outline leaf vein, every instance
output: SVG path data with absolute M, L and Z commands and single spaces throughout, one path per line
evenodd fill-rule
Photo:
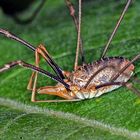
M 71 113 L 67 113 L 59 111 L 50 110 L 41 108 L 41 107 L 27 105 L 13 100 L 2 98 L 0 98 L 0 105 L 6 106 L 11 108 L 14 109 L 23 111 L 27 113 L 36 113 L 43 114 L 47 116 L 53 117 L 57 117 L 62 119 L 66 119 L 72 121 L 80 123 L 86 126 L 88 126 L 110 132 L 112 134 L 113 134 L 126 137 L 130 139 L 130 138 L 135 139 L 140 139 L 140 133 L 135 131 L 131 131 L 127 129 L 123 128 L 117 128 L 108 124 L 102 123 L 104 122 L 97 121 L 92 119 L 92 120 L 87 118 L 81 117 L 77 115 Z

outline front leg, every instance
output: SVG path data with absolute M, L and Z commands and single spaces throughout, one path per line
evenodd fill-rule
M 60 73 L 60 68 L 59 67 L 54 61 L 49 54 L 45 47 L 41 44 L 35 49 L 35 64 L 38 68 L 39 67 L 40 57 L 40 56 L 47 61 L 47 62 L 52 69 L 53 69 L 57 76 L 59 76 L 59 77 L 62 81 L 64 79 L 64 75 L 62 69 Z M 34 73 L 36 72 L 33 72 L 30 78 L 27 88 L 29 90 L 33 90 L 33 81 L 35 77 L 38 77 L 34 75 L 38 75 Z
M 56 81 L 57 82 L 62 83 L 60 84 L 64 85 L 65 89 L 66 92 L 69 88 L 69 85 L 64 82 L 63 81 L 59 79 L 59 77 L 53 75 L 47 71 L 33 65 L 20 60 L 17 61 L 14 61 L 7 64 L 5 64 L 5 66 L 0 68 L 0 73 L 8 70 L 17 66 L 20 66 L 28 69 L 32 69 L 31 70 L 41 74 L 50 78 Z M 32 94 L 32 99 L 30 99 L 34 102 L 36 102 L 35 99 L 35 94 Z M 56 91 L 56 95 L 58 94 L 59 97 L 59 94 L 62 95 L 58 92 L 60 91 Z M 51 94 L 51 90 L 49 88 L 48 92 L 49 90 L 49 94 Z M 35 92 L 34 86 L 33 88 L 34 92 Z M 70 99 L 70 96 L 69 98 L 67 97 L 66 99 Z M 53 88 L 54 87 L 50 88 L 53 89 Z M 53 93 L 52 95 L 54 95 Z M 50 102 L 49 100 L 48 102 Z
M 42 59 L 45 59 L 47 62 L 57 74 L 60 78 L 61 79 L 63 78 L 59 75 L 61 74 L 55 69 L 59 69 L 55 63 L 50 56 L 45 47 L 41 44 L 36 48 L 35 53 L 35 63 L 36 67 L 39 67 L 40 57 L 40 56 L 44 58 Z M 34 103 L 35 99 L 36 86 L 37 84 L 38 72 L 33 72 L 30 78 L 27 88 L 28 90 L 32 90 L 32 96 L 31 101 L 33 101 Z

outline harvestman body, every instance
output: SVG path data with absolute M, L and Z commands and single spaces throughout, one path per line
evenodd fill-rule
M 40 45 L 36 48 L 24 40 L 19 38 L 13 34 L 3 29 L 0 29 L 0 33 L 7 37 L 17 41 L 23 44 L 30 49 L 35 52 L 35 66 L 20 60 L 9 63 L 4 66 L 5 67 L 0 68 L 0 72 L 5 71 L 18 65 L 29 69 L 33 70 L 27 89 L 32 90 L 32 96 L 31 101 L 36 102 L 55 102 L 76 101 L 97 97 L 107 92 L 111 91 L 120 87 L 120 86 L 124 86 L 136 93 L 139 94 L 139 91 L 134 87 L 132 83 L 127 82 L 133 74 L 134 68 L 133 62 L 140 58 L 140 54 L 135 57 L 130 61 L 122 57 L 105 57 L 106 52 L 119 26 L 132 0 L 128 0 L 126 5 L 107 43 L 102 54 L 101 59 L 95 62 L 90 64 L 86 64 L 85 61 L 83 49 L 82 45 L 81 30 L 81 0 L 79 0 L 79 15 L 78 19 L 75 15 L 75 10 L 73 5 L 70 0 L 65 0 L 71 15 L 74 21 L 76 29 L 78 35 L 77 44 L 76 56 L 75 60 L 74 71 L 70 72 L 65 71 L 60 68 L 51 57 L 44 46 Z M 42 74 L 58 82 L 57 86 L 47 86 L 36 89 L 36 86 L 38 73 Z M 35 98 L 36 92 L 40 94 L 46 94 L 55 95 L 64 98 L 63 100 L 36 100 Z M 56 74 L 54 75 L 45 70 L 41 69 L 39 65 L 40 56 L 43 57 Z M 80 52 L 83 64 L 80 67 L 78 64 L 79 52 Z

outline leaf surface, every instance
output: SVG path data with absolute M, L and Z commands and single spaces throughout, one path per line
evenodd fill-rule
M 30 99 L 31 95 L 30 91 L 27 91 L 26 88 L 31 72 L 30 70 L 26 70 L 18 67 L 18 68 L 0 74 L 0 135 L 2 140 L 21 139 L 38 139 L 36 140 L 45 139 L 65 139 L 63 140 L 72 139 L 91 139 L 100 140 L 98 139 L 109 140 L 140 139 L 140 98 L 125 88 L 119 88 L 119 89 L 95 99 L 92 99 L 79 102 L 65 103 L 31 103 Z M 37 18 L 31 25 L 25 26 L 17 25 L 9 18 L 0 13 L 0 27 L 5 28 L 28 41 L 36 47 L 41 43 L 45 44 L 47 49 L 57 63 L 65 70 L 73 71 L 73 69 L 76 45 L 76 32 L 66 6 L 63 1 L 53 0 L 55 1 L 47 1 L 39 16 Z M 124 5 L 125 1 L 117 2 L 113 0 L 108 0 L 107 2 L 101 1 L 92 1 L 83 3 L 82 22 L 82 33 L 87 63 L 92 62 L 100 58 L 101 52 L 115 24 Z M 140 10 L 140 1 L 135 1 L 128 11 L 116 35 L 111 44 L 107 54 L 109 56 L 122 56 L 131 59 L 140 52 L 140 22 L 138 22 L 140 18 L 139 14 Z M 1 66 L 6 63 L 15 60 L 23 60 L 34 65 L 34 54 L 22 45 L 16 42 L 1 36 L 0 39 L 0 64 Z M 38 83 L 38 87 L 48 85 L 55 85 L 55 82 L 45 77 L 40 75 Z M 139 60 L 135 64 L 135 76 L 139 77 L 140 65 Z M 52 70 L 42 60 L 41 67 L 52 72 Z M 43 96 L 43 99 L 58 99 L 54 96 Z

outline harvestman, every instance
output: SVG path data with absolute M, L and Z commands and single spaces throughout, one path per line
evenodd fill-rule
M 132 83 L 128 83 L 128 81 L 133 74 L 134 68 L 133 62 L 140 58 L 140 53 L 136 56 L 130 61 L 122 57 L 105 57 L 108 48 L 121 22 L 132 0 L 128 0 L 115 27 L 104 49 L 100 60 L 90 64 L 86 64 L 83 50 L 81 34 L 81 0 L 79 0 L 79 17 L 77 18 L 75 14 L 75 10 L 73 5 L 70 0 L 66 0 L 67 5 L 74 22 L 76 29 L 78 37 L 77 38 L 77 45 L 75 61 L 74 67 L 74 71 L 72 72 L 65 71 L 60 68 L 51 57 L 47 50 L 42 44 L 35 48 L 31 44 L 11 33 L 3 29 L 0 29 L 0 33 L 7 37 L 17 41 L 24 45 L 28 48 L 35 52 L 35 65 L 30 64 L 20 60 L 11 62 L 5 65 L 4 67 L 0 68 L 0 72 L 2 72 L 12 68 L 18 65 L 32 70 L 33 72 L 29 81 L 27 88 L 32 91 L 31 102 L 54 102 L 77 101 L 97 97 L 107 92 L 109 92 L 120 87 L 120 86 L 124 86 L 131 90 L 136 94 L 140 95 L 139 91 L 134 87 Z M 36 88 L 38 73 L 43 74 L 59 83 L 54 86 L 48 86 Z M 61 100 L 36 100 L 35 95 L 36 97 L 36 92 L 40 94 L 44 94 L 55 95 L 64 98 Z M 39 67 L 40 57 L 43 57 L 49 65 L 54 71 L 56 75 L 52 74 L 45 70 Z M 79 51 L 82 59 L 82 65 L 80 66 L 78 65 Z

